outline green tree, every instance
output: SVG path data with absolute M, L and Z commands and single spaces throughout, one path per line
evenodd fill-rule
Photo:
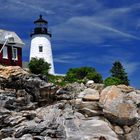
M 71 82 L 75 82 L 76 81 L 85 79 L 94 80 L 94 82 L 99 83 L 103 82 L 102 81 L 102 76 L 98 73 L 97 73 L 95 69 L 91 67 L 81 67 L 79 68 L 73 68 L 69 69 L 66 75 L 65 80 Z
M 95 71 L 96 72 L 91 72 L 87 74 L 86 78 L 90 80 L 92 80 L 96 83 L 102 83 L 103 82 L 101 74 L 99 74 L 99 73 Z
M 48 75 L 48 72 L 50 68 L 50 64 L 48 64 L 48 63 L 43 60 L 45 59 L 39 58 L 41 59 L 36 58 L 32 58 L 28 65 L 31 72 L 35 74 L 39 74 Z
M 117 78 L 121 80 L 121 81 L 120 85 L 121 84 L 129 85 L 129 82 L 127 74 L 125 71 L 125 69 L 124 69 L 122 64 L 120 63 L 122 62 L 116 61 L 113 63 L 113 66 L 111 70 L 110 69 L 111 75 L 111 76 Z
M 116 85 L 117 85 L 121 84 L 121 80 L 119 78 L 113 77 L 110 77 L 106 78 L 104 82 L 105 86 Z

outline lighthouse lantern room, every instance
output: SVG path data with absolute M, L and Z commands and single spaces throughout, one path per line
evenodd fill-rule
M 35 27 L 32 33 L 31 34 L 31 39 L 30 56 L 30 61 L 33 58 L 43 58 L 44 60 L 44 61 L 48 62 L 51 66 L 49 73 L 52 74 L 56 73 L 54 71 L 54 66 L 53 62 L 52 51 L 50 39 L 52 35 L 51 34 L 48 30 L 48 21 L 44 20 L 42 17 L 42 15 L 40 15 L 39 20 L 38 18 L 35 22 L 34 20 Z

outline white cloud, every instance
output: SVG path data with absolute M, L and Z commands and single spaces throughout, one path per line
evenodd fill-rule
M 67 63 L 68 64 L 73 63 L 77 64 L 75 63 L 79 63 L 77 60 L 79 59 L 80 61 L 79 56 L 81 54 L 77 53 L 64 53 L 66 54 L 61 55 L 63 54 L 57 55 L 55 55 L 54 58 L 54 62 L 59 63 Z
M 137 36 L 130 33 L 126 30 L 122 31 L 124 30 L 119 29 L 119 27 L 114 27 L 112 26 L 110 21 L 110 25 L 107 25 L 107 23 L 102 21 L 103 22 L 99 22 L 99 18 L 98 21 L 94 16 L 90 17 L 89 16 L 86 16 L 82 17 L 73 17 L 71 18 L 67 21 L 66 22 L 59 25 L 54 26 L 52 29 L 54 35 L 54 39 L 59 40 L 70 40 L 74 42 L 87 42 L 95 44 L 99 44 L 103 42 L 107 39 L 113 39 L 123 41 L 127 39 L 130 40 L 134 39 L 135 40 L 140 40 L 140 37 Z

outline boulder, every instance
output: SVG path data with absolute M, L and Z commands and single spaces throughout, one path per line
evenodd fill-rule
M 80 84 L 76 82 L 75 83 L 67 84 L 64 88 L 64 90 L 70 91 L 72 93 L 78 93 L 84 90 L 85 88 L 86 90 L 86 86 L 82 83 Z
M 79 112 L 83 114 L 83 115 L 87 117 L 91 117 L 103 115 L 101 111 L 93 110 L 86 108 L 82 108 L 84 109 L 80 109 Z
M 7 67 L 0 65 L 0 77 L 7 79 L 11 76 L 20 75 L 29 74 L 29 73 L 21 68 L 22 67 L 16 66 L 7 66 Z
M 85 140 L 89 139 L 106 140 L 119 140 L 116 134 L 110 127 L 108 123 L 102 120 L 98 117 L 94 117 L 89 119 L 85 120 L 87 119 L 81 121 L 80 130 L 80 135 L 81 139 Z
M 139 108 L 140 106 L 140 94 L 136 94 L 138 93 L 134 91 L 129 93 L 126 95 L 126 96 L 127 99 L 132 100 Z
M 135 90 L 136 89 L 130 86 L 122 85 L 117 85 L 117 86 L 122 92 L 127 93 L 131 92 Z
M 95 83 L 94 82 L 93 80 L 89 80 L 88 82 L 87 80 L 86 86 L 89 86 Z
M 135 90 L 137 94 L 140 94 L 140 90 Z
M 140 138 L 140 121 L 138 121 L 133 127 L 132 125 L 132 129 L 130 133 L 128 134 L 126 134 L 126 139 L 129 140 L 139 140 Z
M 106 87 L 101 93 L 100 98 L 100 103 L 104 113 L 105 117 L 107 117 L 110 121 L 118 124 L 119 125 L 132 125 L 136 123 L 138 117 L 137 108 L 137 107 L 133 100 L 128 100 L 130 99 L 126 97 L 128 96 L 124 94 L 126 93 L 122 93 L 122 91 L 118 88 L 115 86 L 108 86 L 110 87 Z
M 21 140 L 33 140 L 33 138 L 31 134 L 27 134 L 23 135 L 20 139 Z
M 16 103 L 15 105 L 16 99 L 16 97 L 15 92 L 4 91 L 0 93 L 0 103 L 1 107 L 3 107 L 9 109 L 15 109 L 16 107 Z
M 82 98 L 83 101 L 98 101 L 99 99 L 99 92 L 96 90 L 94 89 L 88 88 L 86 89 L 78 95 L 78 98 Z
M 11 138 L 14 131 L 14 129 L 9 127 L 7 128 L 1 129 L 0 132 L 0 139 L 2 139 L 10 136 Z
M 85 101 L 99 101 L 99 92 L 96 90 L 88 88 L 89 89 L 84 89 L 86 90 L 82 91 L 86 93 L 84 97 L 82 98 L 84 102 Z
M 73 97 L 74 99 L 73 94 L 69 93 L 71 92 L 65 89 L 61 88 L 56 91 L 56 96 L 57 100 L 71 100 Z
M 87 88 L 89 88 L 94 89 L 99 91 L 99 94 L 104 88 L 104 84 L 94 83 L 93 84 L 89 84 L 87 85 L 86 83 Z
M 132 129 L 130 128 L 132 127 L 125 126 L 123 127 L 125 134 L 126 134 L 130 133 Z
M 81 101 L 80 99 L 76 99 L 75 102 L 76 109 L 79 109 L 77 110 L 81 109 L 85 108 L 85 107 L 92 110 L 101 110 L 101 107 L 99 106 L 99 102 L 95 102 L 94 100 L 94 102 L 88 101 Z
M 21 116 L 10 116 L 6 118 L 5 119 L 5 123 L 7 123 L 10 127 L 11 125 L 11 127 L 16 125 L 26 120 L 26 118 Z
M 115 130 L 116 134 L 121 135 L 125 134 L 124 133 L 123 129 L 119 126 L 114 126 L 114 132 Z

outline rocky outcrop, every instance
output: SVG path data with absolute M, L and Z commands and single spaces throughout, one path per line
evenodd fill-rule
M 135 89 L 132 87 L 122 85 L 105 87 L 103 84 L 97 84 L 93 82 L 86 83 L 86 85 L 77 83 L 69 84 L 65 87 L 59 88 L 51 83 L 48 83 L 47 78 L 40 75 L 32 75 L 18 67 L 14 67 L 9 70 L 12 73 L 7 76 L 6 75 L 7 68 L 0 71 L 1 76 L 0 105 L 0 140 L 52 140 L 56 139 L 61 140 L 139 140 L 140 135 L 140 131 L 139 127 L 140 123 L 140 91 Z
M 24 70 L 20 67 L 18 66 L 13 66 L 15 67 L 11 66 L 7 66 L 7 67 L 0 65 L 0 77 L 6 79 L 7 79 L 11 76 L 16 76 L 14 75 L 18 76 L 16 75 L 22 75 L 27 74 L 25 75 L 30 74 L 28 72 Z
M 123 93 L 120 89 L 115 86 L 111 86 L 106 88 L 101 92 L 100 98 L 100 102 L 102 106 L 104 114 L 111 122 L 114 122 L 120 125 L 131 125 L 135 124 L 139 116 L 137 111 L 138 111 L 137 105 L 135 100 L 134 102 L 134 96 L 136 97 L 136 95 L 130 95 L 135 93 L 131 93 L 127 94 Z M 129 97 L 132 96 L 133 98 Z

